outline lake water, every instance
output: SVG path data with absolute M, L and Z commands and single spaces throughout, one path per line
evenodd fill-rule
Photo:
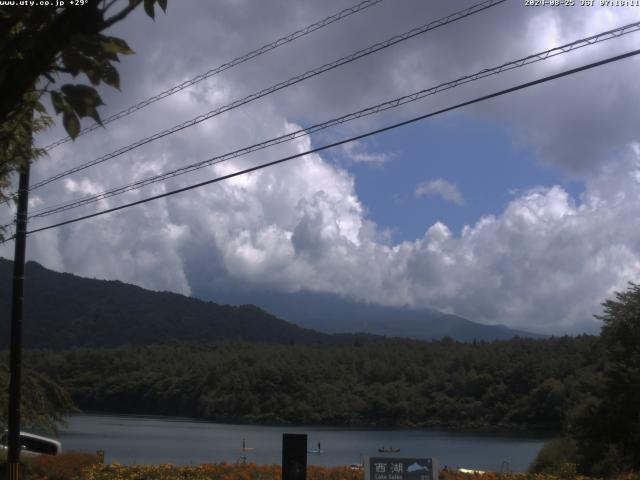
M 327 466 L 359 463 L 361 455 L 380 456 L 432 457 L 437 459 L 441 467 L 446 465 L 477 469 L 499 471 L 503 461 L 509 461 L 513 471 L 524 471 L 548 438 L 520 435 L 466 433 L 426 429 L 349 429 L 341 428 L 264 426 L 223 424 L 180 418 L 109 415 L 73 415 L 68 420 L 68 425 L 60 430 L 59 436 L 65 451 L 105 451 L 105 462 L 128 464 L 156 464 L 160 463 L 191 464 L 222 462 L 235 463 L 245 454 L 247 461 L 262 464 L 281 464 L 282 433 L 308 433 L 308 449 L 313 450 L 321 443 L 322 454 L 308 453 L 308 464 Z M 378 448 L 390 446 L 400 448 L 400 454 L 378 454 Z M 243 439 L 254 450 L 245 453 L 241 451 Z

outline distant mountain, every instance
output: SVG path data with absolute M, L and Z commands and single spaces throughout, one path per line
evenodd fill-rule
M 281 318 L 300 326 L 328 333 L 348 333 L 359 332 L 390 337 L 403 337 L 424 340 L 440 339 L 446 336 L 459 341 L 490 340 L 506 340 L 517 336 L 525 338 L 544 338 L 544 336 L 524 331 L 512 329 L 502 325 L 486 325 L 477 323 L 455 315 L 447 314 L 431 309 L 414 309 L 398 307 L 388 307 L 346 299 L 338 295 L 325 293 L 301 292 L 288 294 L 256 292 L 220 292 L 216 300 L 231 304 L 253 303 Z
M 220 305 L 168 292 L 155 292 L 117 281 L 107 281 L 83 278 L 71 274 L 53 272 L 34 262 L 27 262 L 26 267 L 25 318 L 23 327 L 24 343 L 28 347 L 61 349 L 76 346 L 112 346 L 124 344 L 143 344 L 177 342 L 209 342 L 223 340 L 239 340 L 275 343 L 332 343 L 355 340 L 347 337 L 337 337 L 307 329 L 285 322 L 253 305 L 237 306 Z M 8 347 L 11 285 L 13 262 L 0 258 L 0 349 Z
M 26 290 L 24 340 L 27 347 L 60 349 L 78 346 L 112 346 L 126 344 L 137 345 L 176 342 L 209 342 L 227 340 L 239 340 L 272 343 L 344 343 L 384 336 L 431 340 L 447 336 L 459 341 L 511 339 L 515 336 L 535 338 L 539 336 L 498 325 L 482 325 L 457 316 L 426 309 L 420 310 L 388 307 L 351 301 L 336 295 L 305 292 L 290 294 L 279 294 L 259 292 L 222 294 L 218 301 L 240 306 L 222 305 L 168 292 L 156 292 L 120 282 L 91 279 L 51 271 L 33 261 L 26 264 Z M 0 350 L 8 345 L 12 262 L 0 257 Z

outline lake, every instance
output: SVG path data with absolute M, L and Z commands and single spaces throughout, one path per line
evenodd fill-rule
M 425 429 L 368 429 L 288 426 L 265 426 L 222 424 L 183 418 L 84 414 L 69 417 L 67 426 L 60 429 L 59 437 L 65 451 L 105 451 L 105 462 L 128 464 L 157 464 L 161 463 L 194 464 L 221 462 L 235 463 L 245 454 L 247 461 L 262 464 L 281 464 L 282 433 L 308 433 L 308 447 L 311 451 L 321 444 L 322 454 L 308 453 L 308 464 L 325 466 L 358 464 L 362 455 L 379 456 L 378 447 L 400 447 L 400 454 L 383 454 L 413 457 L 432 457 L 437 459 L 441 468 L 445 465 L 486 470 L 500 471 L 503 461 L 509 462 L 513 471 L 524 471 L 548 438 L 531 435 L 467 433 Z M 241 451 L 243 439 L 254 450 L 245 453 Z

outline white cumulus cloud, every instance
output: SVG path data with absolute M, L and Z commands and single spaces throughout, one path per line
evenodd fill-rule
M 428 196 L 438 196 L 447 201 L 461 206 L 465 204 L 465 200 L 463 196 L 456 185 L 441 178 L 438 179 L 422 182 L 414 189 L 414 196 L 417 198 Z

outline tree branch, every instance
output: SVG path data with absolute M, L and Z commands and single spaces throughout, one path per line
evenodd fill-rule
M 111 0 L 111 1 L 107 3 L 106 0 L 104 0 L 103 7 L 103 12 L 105 12 L 115 4 L 118 0 Z
M 144 0 L 132 0 L 128 6 L 123 9 L 118 13 L 109 18 L 104 21 L 104 29 L 105 29 L 118 22 L 123 19 L 137 7 Z

